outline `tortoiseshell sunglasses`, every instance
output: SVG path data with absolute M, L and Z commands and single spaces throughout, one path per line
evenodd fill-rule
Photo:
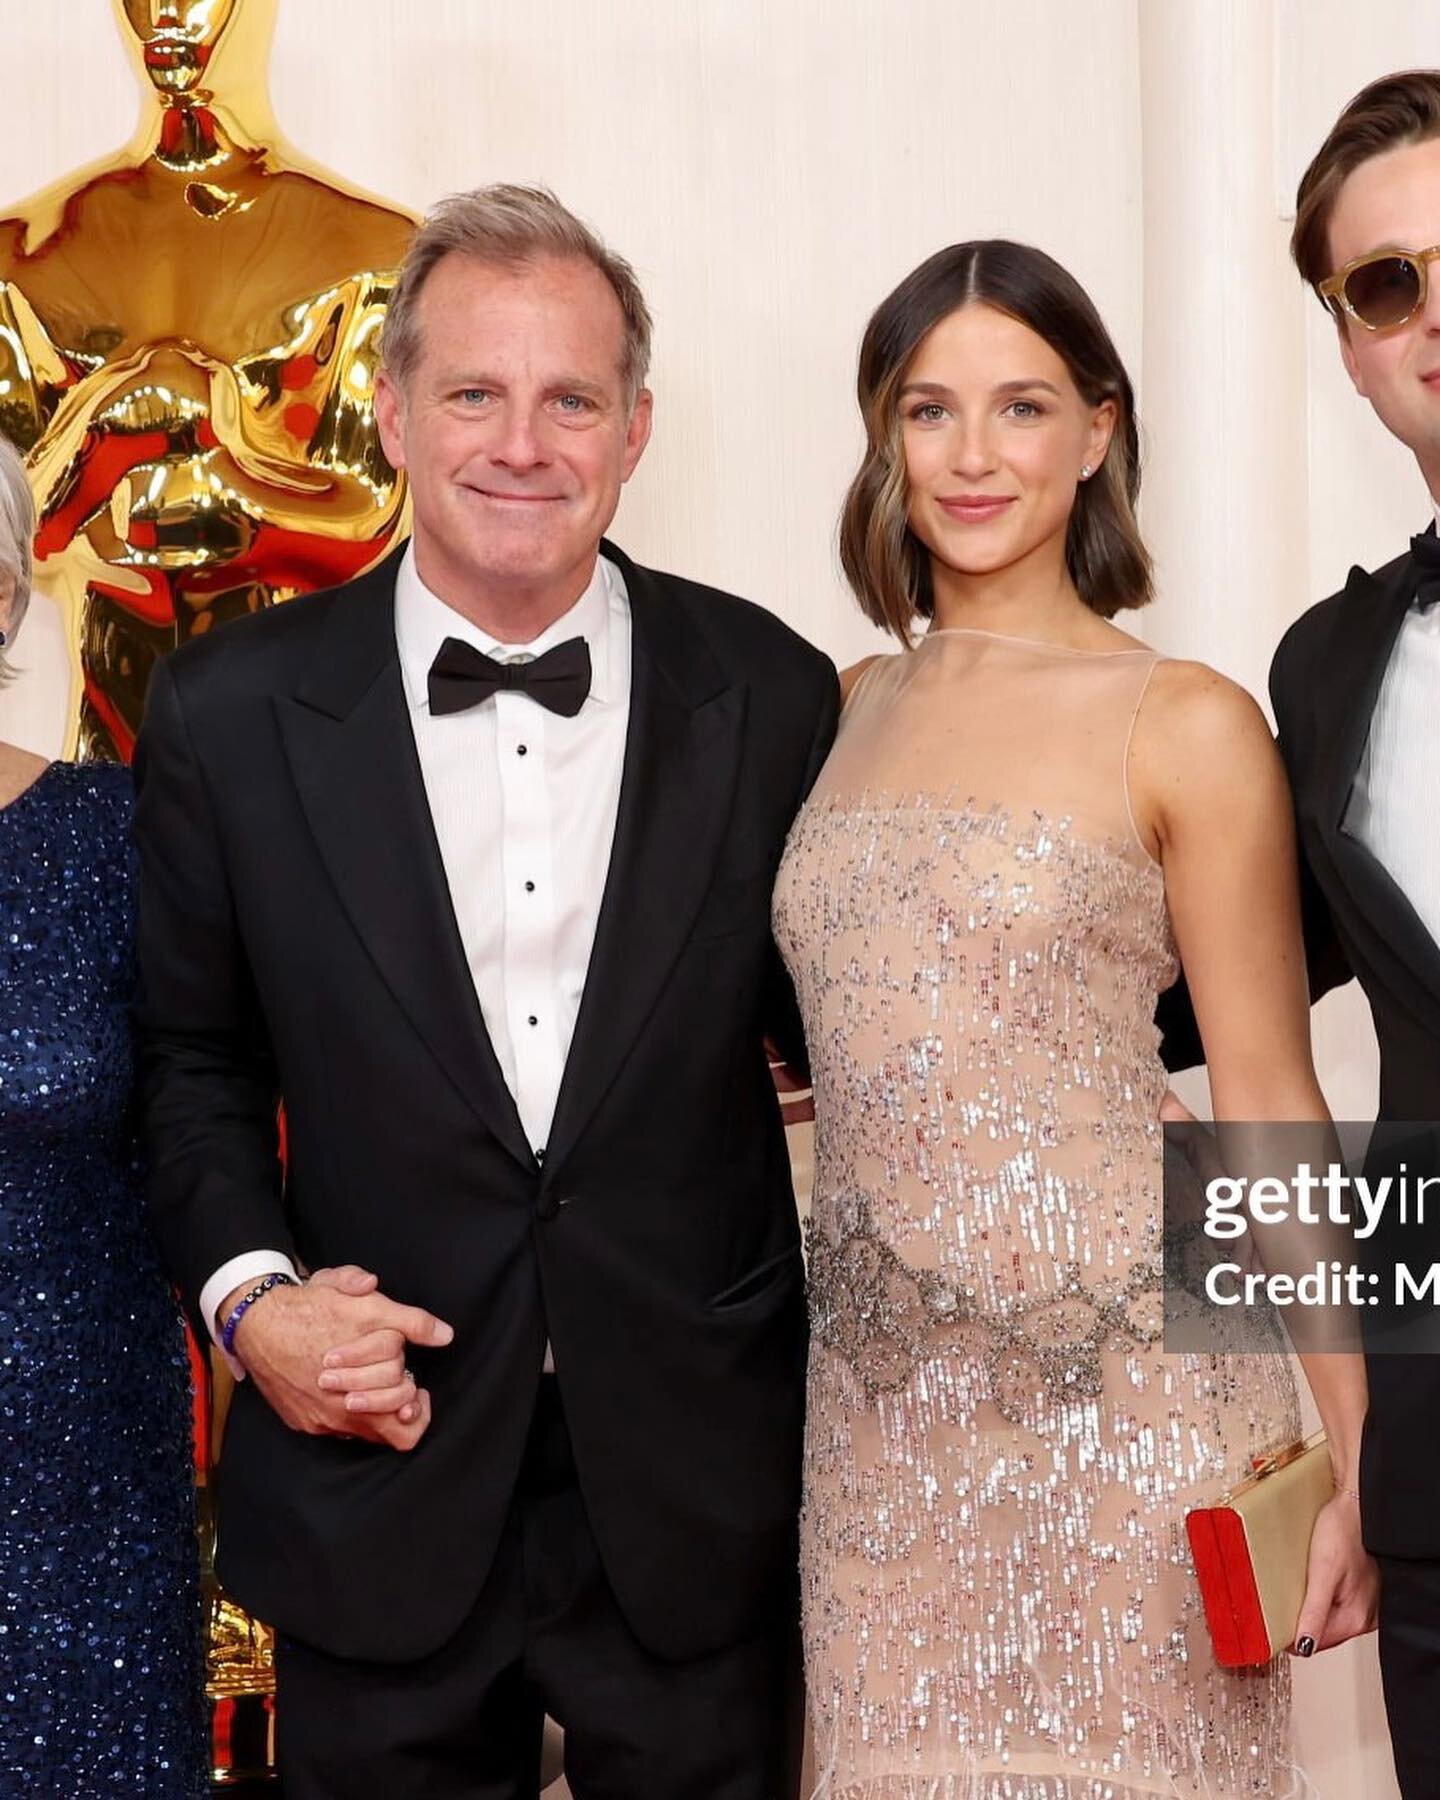
M 1317 284 L 1317 292 L 1323 303 L 1338 317 L 1342 309 L 1371 331 L 1390 329 L 1410 321 L 1425 305 L 1428 289 L 1428 266 L 1440 253 L 1439 245 L 1417 251 L 1391 249 L 1376 251 L 1352 260 L 1330 277 Z

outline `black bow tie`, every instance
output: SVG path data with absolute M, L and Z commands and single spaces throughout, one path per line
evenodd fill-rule
M 502 689 L 524 692 L 552 712 L 568 718 L 578 714 L 590 690 L 592 669 L 589 649 L 584 637 L 573 638 L 532 659 L 504 663 L 453 637 L 446 638 L 435 658 L 428 674 L 429 711 L 436 716 L 458 713 L 481 703 Z
M 1417 608 L 1423 611 L 1440 601 L 1440 537 L 1432 530 L 1411 539 L 1411 554 L 1416 566 L 1416 587 L 1414 602 Z

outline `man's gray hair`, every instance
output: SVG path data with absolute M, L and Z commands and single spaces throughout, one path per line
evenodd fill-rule
M 9 438 L 0 431 L 0 575 L 14 585 L 8 620 L 0 620 L 0 629 L 4 629 L 8 643 L 12 644 L 29 603 L 32 574 L 32 542 L 34 530 L 34 507 L 23 458 Z M 14 672 L 0 648 L 0 684 L 10 679 Z
M 382 337 L 382 359 L 385 367 L 402 387 L 420 357 L 418 304 L 425 282 L 437 264 L 451 253 L 469 256 L 481 262 L 517 268 L 543 257 L 575 258 L 591 263 L 609 281 L 625 321 L 621 374 L 631 405 L 644 385 L 650 362 L 652 322 L 634 269 L 545 188 L 498 184 L 450 196 L 438 204 L 422 223 L 410 245 L 386 312 Z

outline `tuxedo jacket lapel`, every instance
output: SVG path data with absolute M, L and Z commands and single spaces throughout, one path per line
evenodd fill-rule
M 1331 751 L 1324 777 L 1324 816 L 1328 829 L 1340 831 L 1367 742 L 1376 703 L 1413 590 L 1413 570 L 1408 556 L 1379 579 L 1359 569 L 1353 569 L 1322 674 L 1328 686 L 1318 705 L 1320 719 L 1334 723 Z
M 451 1079 L 500 1142 L 529 1167 L 532 1154 L 489 1039 L 468 966 L 423 785 L 394 638 L 394 557 L 337 597 L 327 619 L 321 651 L 294 695 L 276 698 L 278 721 L 293 779 L 313 837 L 344 909 L 391 992 Z
M 1316 703 L 1322 743 L 1330 736 L 1320 784 L 1320 824 L 1341 888 L 1353 905 L 1352 932 L 1363 932 L 1381 958 L 1393 963 L 1397 995 L 1417 982 L 1432 1008 L 1440 1007 L 1440 950 L 1408 899 L 1371 851 L 1345 828 L 1345 819 L 1369 736 L 1380 689 L 1414 591 L 1414 562 L 1406 555 L 1378 578 L 1354 569 L 1323 666 L 1324 690 Z
M 622 569 L 630 602 L 633 640 L 631 709 L 614 843 L 578 1019 L 559 1095 L 545 1166 L 548 1182 L 576 1143 L 618 1071 L 681 951 L 703 901 L 732 807 L 743 739 L 745 689 L 731 681 L 683 610 L 668 600 L 655 576 L 606 543 L 602 552 Z

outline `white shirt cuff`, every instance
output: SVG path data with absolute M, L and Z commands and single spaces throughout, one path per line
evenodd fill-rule
M 238 1358 L 224 1351 L 221 1341 L 221 1322 L 217 1318 L 218 1308 L 237 1287 L 254 1285 L 270 1273 L 285 1273 L 298 1280 L 298 1274 L 292 1259 L 280 1252 L 261 1250 L 242 1254 L 227 1261 L 208 1279 L 201 1292 L 198 1308 L 216 1346 L 220 1348 L 236 1380 L 245 1379 L 245 1371 Z

